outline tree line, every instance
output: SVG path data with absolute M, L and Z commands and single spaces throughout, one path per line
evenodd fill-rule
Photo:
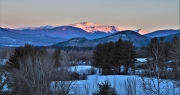
M 92 60 L 93 58 L 92 65 L 94 66 L 102 69 L 102 74 L 110 74 L 115 73 L 117 74 L 122 72 L 119 72 L 123 70 L 119 67 L 124 66 L 123 72 L 126 74 L 128 74 L 128 70 L 130 67 L 133 71 L 135 67 L 135 59 L 137 52 L 134 47 L 132 42 L 126 40 L 122 40 L 120 39 L 116 42 L 111 42 L 102 44 L 98 44 L 94 50 Z M 149 69 L 153 71 L 155 76 L 158 74 L 158 75 L 163 77 L 167 76 L 165 74 L 168 68 L 172 68 L 173 74 L 171 74 L 175 77 L 180 74 L 180 69 L 179 71 L 180 63 L 180 41 L 179 37 L 175 36 L 172 41 L 168 41 L 163 38 L 164 37 L 156 38 L 152 38 L 148 45 L 149 46 L 143 47 L 143 52 L 144 54 L 147 58 L 147 64 L 142 64 L 146 66 L 143 67 L 143 69 Z
M 120 67 L 121 66 L 123 65 L 124 67 L 123 73 L 128 74 L 128 69 L 131 68 L 129 67 L 134 68 L 135 64 L 135 54 L 136 56 L 135 47 L 134 48 L 133 44 L 131 41 L 123 40 L 119 39 L 118 41 L 114 43 L 112 42 L 102 44 L 98 44 L 95 49 L 93 55 L 93 60 L 92 65 L 99 68 L 102 68 L 102 74 L 113 74 L 111 73 L 117 74 L 122 73 L 119 71 L 122 71 Z

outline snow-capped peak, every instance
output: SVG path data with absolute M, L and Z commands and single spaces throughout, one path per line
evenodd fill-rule
M 71 26 L 75 27 L 80 28 L 88 32 L 93 32 L 91 33 L 99 31 L 101 32 L 105 32 L 108 33 L 109 32 L 120 31 L 127 30 L 125 28 L 117 26 L 111 26 L 103 25 L 95 23 L 87 22 L 82 22 L 80 23 L 70 24 L 67 26 Z
M 66 25 L 64 26 L 70 26 L 79 28 L 86 31 L 87 32 L 93 33 L 95 32 L 99 32 L 112 33 L 120 31 L 128 30 L 130 30 L 123 27 L 117 26 L 102 25 L 97 23 L 85 22 L 80 22 L 82 23 L 78 23 Z M 51 29 L 55 28 L 55 27 L 48 25 L 44 26 L 36 27 L 24 27 L 13 29 L 16 30 L 23 30 L 27 29 L 34 30 Z M 139 30 L 135 30 L 135 32 L 139 32 L 138 33 L 143 35 L 149 33 L 141 29 L 137 29 Z
M 97 24 L 97 23 L 91 23 L 91 22 L 81 22 L 81 23 L 79 23 L 80 24 L 85 26 L 103 26 L 101 24 Z M 78 24 L 78 23 L 77 23 Z
M 13 29 L 15 30 L 22 30 L 29 29 L 33 30 L 40 29 L 51 29 L 55 27 L 48 25 L 45 26 L 35 27 L 23 27 Z
M 142 35 L 149 33 L 148 32 L 144 30 L 140 29 L 134 31 Z

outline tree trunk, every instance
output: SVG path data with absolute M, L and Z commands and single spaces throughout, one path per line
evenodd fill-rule
M 125 70 L 125 74 L 128 74 L 128 67 L 126 65 Z

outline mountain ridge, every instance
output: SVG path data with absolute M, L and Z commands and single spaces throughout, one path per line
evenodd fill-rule
M 112 33 L 120 31 L 128 30 L 130 30 L 123 27 L 119 26 L 106 25 L 102 25 L 97 23 L 87 22 L 82 22 L 78 23 L 71 24 L 65 25 L 61 25 L 65 27 L 67 26 L 71 26 L 74 27 L 79 28 L 89 33 L 102 32 L 108 33 Z M 46 25 L 47 26 L 32 27 L 23 27 L 12 29 L 13 30 L 27 30 L 25 29 L 33 30 L 37 30 L 48 29 L 52 29 L 57 27 L 61 27 L 60 26 L 56 26 Z M 147 31 L 140 29 L 138 30 L 140 31 L 136 31 L 140 34 L 143 35 L 148 33 Z
M 147 37 L 154 38 L 152 37 L 157 37 L 168 36 L 168 35 L 180 33 L 180 29 L 166 29 L 164 30 L 157 30 L 153 32 L 146 34 L 144 35 Z
M 121 31 L 125 30 L 125 28 L 118 26 L 113 26 L 103 25 L 95 23 L 87 22 L 80 22 L 82 23 L 69 24 L 69 26 L 77 27 L 82 29 L 88 32 L 91 32 L 102 31 L 107 33 L 115 31 Z
M 111 42 L 109 41 L 115 42 L 119 40 L 120 39 L 124 40 L 128 40 L 132 41 L 134 46 L 138 47 L 147 46 L 149 41 L 150 41 L 150 38 L 144 36 L 139 34 L 139 33 L 136 32 L 131 30 L 126 30 L 124 31 L 115 33 L 111 35 L 100 38 L 95 39 L 91 40 L 86 39 L 82 38 L 72 38 L 66 41 L 65 41 L 52 45 L 52 47 L 56 47 L 60 46 L 58 47 L 68 46 L 72 46 L 87 47 L 95 47 L 97 44 L 102 43 Z M 142 42 L 143 41 L 145 42 Z

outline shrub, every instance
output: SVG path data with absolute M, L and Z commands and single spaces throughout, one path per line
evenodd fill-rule
M 91 74 L 96 74 L 96 70 L 93 68 L 89 69 L 91 70 Z
M 80 76 L 78 73 L 74 72 L 72 72 L 70 76 L 69 80 L 78 80 Z
M 87 78 L 87 74 L 85 73 L 81 74 L 80 73 L 80 78 L 78 79 L 82 80 L 86 80 Z
M 101 84 L 98 84 L 99 88 L 99 91 L 98 91 L 94 93 L 91 94 L 93 95 L 117 95 L 117 90 L 116 92 L 115 88 L 111 87 L 111 84 L 106 81 Z

